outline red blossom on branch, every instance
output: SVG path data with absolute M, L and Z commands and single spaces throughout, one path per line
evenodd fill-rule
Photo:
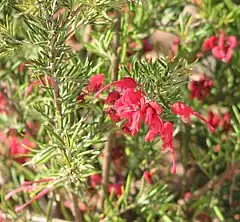
M 98 91 L 95 95 L 97 97 L 105 90 L 115 87 L 115 89 L 110 92 L 107 97 L 106 102 L 107 107 L 105 111 L 109 116 L 112 121 L 117 122 L 123 121 L 122 129 L 124 133 L 134 136 L 139 132 L 143 122 L 148 126 L 148 132 L 145 137 L 145 141 L 148 142 L 152 141 L 158 135 L 163 141 L 162 149 L 170 151 L 172 155 L 173 161 L 171 172 L 174 173 L 176 172 L 176 155 L 175 150 L 173 146 L 173 132 L 174 128 L 172 122 L 165 122 L 161 119 L 160 115 L 162 114 L 163 110 L 160 104 L 157 103 L 148 99 L 146 94 L 136 82 L 134 78 L 126 77 L 121 80 L 116 81 L 105 86 Z M 214 127 L 204 118 L 199 114 L 191 109 L 192 108 L 181 102 L 178 102 L 172 105 L 171 104 L 171 109 L 174 114 L 179 115 L 182 119 L 186 119 L 189 121 L 191 116 L 195 116 L 197 117 L 207 124 L 211 132 L 214 132 Z
M 213 132 L 215 131 L 214 127 L 203 117 L 198 113 L 193 110 L 192 108 L 181 102 L 177 102 L 172 105 L 172 112 L 175 114 L 180 116 L 183 121 L 185 120 L 190 121 L 190 117 L 192 116 L 196 116 L 197 117 L 208 125 L 210 131 Z
M 144 178 L 148 184 L 152 184 L 152 173 L 148 171 L 145 171 L 143 175 L 144 175 Z
M 191 99 L 197 98 L 198 99 L 201 101 L 210 93 L 210 91 L 214 84 L 213 80 L 208 77 L 204 75 L 201 75 L 198 81 L 191 81 L 189 84 L 189 89 L 191 93 Z
M 221 31 L 219 36 L 212 36 L 204 41 L 203 45 L 203 49 L 204 51 L 208 51 L 211 50 L 213 55 L 219 60 L 220 60 L 227 63 L 231 61 L 233 53 L 233 49 L 237 47 L 238 42 L 236 37 L 234 36 L 226 36 L 225 32 L 223 31 Z
M 213 111 L 209 111 L 208 114 L 208 121 L 214 128 L 218 128 L 223 130 L 224 132 L 228 132 L 231 128 L 231 122 L 230 113 L 228 113 L 228 112 L 222 115 L 221 115 L 218 113 L 214 113 Z
M 90 176 L 90 182 L 92 187 L 95 188 L 99 185 L 100 185 L 102 180 L 101 176 L 97 174 L 94 174 Z
M 116 196 L 118 197 L 122 195 L 122 191 L 123 185 L 122 184 L 114 183 L 113 184 L 109 184 L 108 188 L 108 192 L 111 194 L 112 193 Z

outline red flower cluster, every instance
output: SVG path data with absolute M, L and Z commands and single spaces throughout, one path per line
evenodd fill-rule
M 201 101 L 209 94 L 211 89 L 214 84 L 213 80 L 208 77 L 202 74 L 198 81 L 191 81 L 189 84 L 189 89 L 191 92 L 191 99 L 197 98 L 198 99 Z
M 38 190 L 39 187 L 35 187 L 34 184 L 45 183 L 51 182 L 55 180 L 52 178 L 45 178 L 35 181 L 31 181 L 23 182 L 21 187 L 18 188 L 9 192 L 5 197 L 5 200 L 9 200 L 11 197 L 20 192 L 29 192 L 33 191 Z M 18 213 L 22 211 L 22 210 L 30 205 L 51 191 L 52 187 L 52 185 L 49 185 L 41 191 L 30 200 L 28 201 L 24 204 L 15 208 L 15 211 Z
M 171 170 L 172 174 L 176 172 L 176 158 L 175 151 L 173 147 L 173 124 L 170 122 L 166 122 L 164 123 L 160 116 L 163 111 L 162 107 L 154 101 L 149 100 L 146 96 L 145 92 L 140 88 L 134 79 L 129 77 L 126 77 L 121 80 L 114 82 L 105 86 L 94 95 L 97 97 L 101 94 L 100 93 L 112 87 L 116 87 L 108 95 L 105 102 L 108 106 L 105 112 L 108 114 L 112 121 L 117 122 L 123 121 L 122 131 L 133 136 L 137 134 L 140 130 L 142 123 L 145 123 L 148 127 L 149 131 L 145 137 L 145 141 L 148 142 L 152 141 L 156 136 L 160 136 L 163 142 L 163 150 L 169 149 L 172 154 L 173 158 L 173 165 Z M 195 112 L 189 107 L 183 103 L 177 102 L 171 106 L 171 109 L 174 114 L 179 115 L 183 118 L 189 120 L 191 115 L 193 115 L 199 118 L 206 123 L 207 123 L 211 131 L 214 131 L 213 127 L 199 114 Z
M 207 51 L 212 50 L 212 53 L 217 59 L 227 63 L 231 61 L 233 53 L 233 50 L 237 45 L 238 44 L 237 39 L 235 36 L 226 36 L 225 32 L 223 31 L 221 31 L 219 37 L 215 36 L 212 36 L 204 41 L 203 46 L 204 51 Z
M 228 113 L 228 112 L 221 116 L 219 113 L 215 113 L 211 111 L 209 111 L 208 116 L 208 120 L 211 125 L 215 128 L 219 128 L 223 130 L 224 132 L 228 132 L 231 128 L 230 117 L 230 113 Z
M 4 133 L 1 130 L 0 132 L 0 142 L 1 142 L 7 145 L 10 151 L 10 155 L 18 162 L 22 164 L 26 162 L 27 158 L 22 156 L 23 155 L 29 153 L 29 150 L 25 148 L 27 147 L 34 148 L 35 146 L 35 144 L 26 138 L 20 138 L 15 135 L 15 133 L 11 133 L 11 134 L 12 135 L 8 136 Z
M 118 197 L 122 195 L 122 187 L 123 185 L 119 183 L 111 183 L 113 184 L 109 184 L 108 188 L 108 192 L 110 193 L 114 193 L 114 195 Z M 100 185 L 102 180 L 101 176 L 97 174 L 94 174 L 90 176 L 90 182 L 92 187 L 95 188 L 99 185 Z

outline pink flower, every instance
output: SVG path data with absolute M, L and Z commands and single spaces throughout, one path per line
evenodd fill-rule
M 99 185 L 101 184 L 102 180 L 101 176 L 97 174 L 94 174 L 90 176 L 90 179 L 91 185 L 94 189 L 95 188 Z
M 203 48 L 205 51 L 212 50 L 212 53 L 217 59 L 227 63 L 231 61 L 233 53 L 233 49 L 237 47 L 238 41 L 237 43 L 237 38 L 234 36 L 226 36 L 225 32 L 223 31 L 221 31 L 219 37 L 213 36 L 206 40 L 205 41 L 203 45 Z
M 148 184 L 152 184 L 152 173 L 148 171 L 145 171 L 144 174 L 144 178 Z
M 186 192 L 184 195 L 184 200 L 189 200 L 191 197 L 191 193 L 190 192 Z
M 0 143 L 6 144 L 8 139 L 7 135 L 2 131 L 0 129 Z
M 218 153 L 221 149 L 220 145 L 218 143 L 214 148 L 214 152 Z
M 192 116 L 196 116 L 197 117 L 208 125 L 210 131 L 213 132 L 215 131 L 214 127 L 204 118 L 199 114 L 192 109 L 192 108 L 181 102 L 177 102 L 173 104 L 171 109 L 173 113 L 180 116 L 181 118 L 181 119 L 190 121 L 190 117 Z
M 203 75 L 202 75 L 198 81 L 191 81 L 189 84 L 189 89 L 191 92 L 191 99 L 197 98 L 198 99 L 201 101 L 209 94 L 211 89 L 214 84 L 213 80 Z
M 110 184 L 108 188 L 108 192 L 110 193 L 114 193 L 114 195 L 118 197 L 122 195 L 122 189 L 123 185 L 122 184 L 114 183 L 115 184 Z

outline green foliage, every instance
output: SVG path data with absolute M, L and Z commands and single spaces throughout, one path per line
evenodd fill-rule
M 103 218 L 107 221 L 200 221 L 202 215 L 221 221 L 234 221 L 239 212 L 239 167 L 221 181 L 222 176 L 230 166 L 235 166 L 239 161 L 240 135 L 239 46 L 235 49 L 230 63 L 225 63 L 214 58 L 210 52 L 203 51 L 202 47 L 204 40 L 224 30 L 228 36 L 238 36 L 240 12 L 239 2 L 231 0 L 220 1 L 214 0 L 205 0 L 194 6 L 197 12 L 197 16 L 181 13 L 187 4 L 193 5 L 193 1 L 173 0 L 128 1 L 124 0 L 40 0 L 2 0 L 0 6 L 0 179 L 0 208 L 4 215 L 15 221 L 29 221 L 40 215 L 46 217 L 48 221 L 57 217 L 72 221 L 74 211 L 68 209 L 67 201 L 71 202 L 73 192 L 81 203 L 81 208 L 85 203 L 84 221 L 99 221 Z M 146 98 L 157 102 L 164 108 L 163 119 L 176 122 L 174 133 L 178 156 L 177 175 L 169 175 L 169 157 L 159 151 L 162 145 L 158 138 L 149 144 L 144 141 L 147 127 L 143 126 L 140 133 L 134 137 L 119 132 L 118 125 L 111 122 L 104 112 L 105 105 L 88 90 L 89 78 L 98 73 L 105 73 L 105 84 L 110 83 L 115 50 L 112 44 L 116 37 L 116 9 L 121 12 L 120 43 L 117 52 L 119 59 L 119 72 L 122 77 L 129 76 L 135 78 L 139 85 L 146 93 Z M 221 113 L 223 109 L 231 114 L 231 126 L 228 131 L 221 125 L 213 135 L 193 120 L 189 125 L 179 124 L 170 112 L 170 104 L 182 100 L 204 116 L 214 107 Z M 105 156 L 102 151 L 108 132 L 114 133 L 116 141 L 111 162 L 109 185 L 122 185 L 122 195 L 111 194 L 104 200 L 104 211 L 99 207 L 97 201 L 101 195 L 101 185 L 92 186 L 90 175 L 100 174 Z M 143 39 L 152 43 L 148 38 L 157 28 L 177 34 L 180 40 L 173 58 L 159 56 L 160 48 L 158 42 L 153 46 L 156 53 L 156 59 L 146 59 Z M 21 186 L 21 182 L 41 179 L 47 177 L 54 177 L 53 188 L 49 194 L 26 209 L 27 213 L 17 214 L 13 207 L 17 205 L 22 205 L 47 186 L 47 183 L 35 184 L 33 192 L 23 192 L 13 196 L 9 201 L 5 201 L 6 193 Z M 214 86 L 203 101 L 189 100 L 188 76 L 196 71 L 208 74 L 214 81 Z M 34 146 L 23 144 L 30 152 L 22 155 L 29 160 L 23 164 L 18 162 L 9 151 L 9 138 L 14 137 L 32 142 Z M 1 108 L 2 97 L 9 102 L 3 106 L 9 108 L 8 112 L 2 113 Z M 151 184 L 147 184 L 143 172 L 151 172 Z M 39 124 L 36 129 L 29 127 L 29 122 Z M 186 199 L 186 192 L 192 192 L 192 197 Z M 193 197 L 197 190 L 201 196 Z M 205 188 L 205 184 L 210 184 L 209 188 Z M 88 27 L 90 32 L 85 34 Z M 82 46 L 76 48 L 74 44 Z

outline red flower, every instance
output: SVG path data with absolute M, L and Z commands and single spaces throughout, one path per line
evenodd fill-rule
M 111 92 L 108 96 L 106 100 L 107 107 L 106 112 L 109 116 L 113 122 L 125 121 L 123 122 L 122 131 L 130 135 L 136 135 L 140 130 L 142 123 L 145 122 L 149 129 L 147 134 L 144 141 L 149 142 L 153 140 L 155 136 L 160 136 L 163 142 L 163 150 L 166 149 L 170 150 L 173 158 L 173 165 L 171 170 L 172 174 L 176 172 L 176 154 L 173 145 L 173 124 L 169 122 L 164 123 L 160 116 L 163 111 L 160 105 L 153 101 L 149 101 L 145 94 L 142 90 L 137 88 L 138 85 L 134 79 L 127 77 L 123 79 L 112 83 L 105 86 L 94 95 L 99 98 L 100 93 L 112 87 L 116 87 L 116 90 Z M 196 116 L 206 123 L 207 123 L 211 131 L 215 130 L 204 118 L 194 111 L 189 107 L 183 103 L 178 102 L 172 105 L 172 112 L 180 116 L 189 120 L 191 115 Z
M 91 92 L 96 92 L 102 87 L 104 79 L 104 74 L 98 74 L 91 76 L 89 79 L 89 85 L 87 87 L 88 91 Z
M 172 156 L 173 162 L 171 170 L 171 173 L 174 174 L 176 173 L 176 155 L 175 150 L 173 146 L 173 124 L 170 122 L 167 122 L 165 123 L 164 124 L 163 134 L 162 132 L 161 137 L 163 141 L 163 148 L 164 150 L 167 149 L 171 152 Z
M 214 148 L 214 152 L 218 153 L 221 149 L 220 145 L 218 143 Z
M 115 104 L 115 103 L 121 96 L 120 97 L 120 92 L 119 92 L 115 90 L 111 92 L 108 94 L 108 96 L 105 101 L 107 104 L 111 104 L 111 105 Z
M 143 53 L 149 52 L 153 50 L 153 45 L 148 38 L 145 38 L 141 40 L 142 44 L 142 47 Z
M 208 114 L 208 121 L 214 128 L 218 128 L 219 126 L 220 120 L 220 116 L 218 114 L 214 113 L 211 111 L 209 111 Z
M 230 62 L 230 61 L 232 58 L 233 50 L 237 45 L 238 44 L 237 39 L 235 36 L 226 36 L 225 32 L 223 31 L 221 31 L 219 37 L 213 36 L 206 40 L 205 41 L 203 45 L 203 48 L 205 51 L 212 50 L 212 54 L 219 60 L 223 61 L 224 62 Z
M 171 59 L 174 58 L 174 57 L 177 53 L 179 48 L 180 40 L 180 38 L 179 37 L 175 37 L 173 43 L 173 44 L 170 50 L 170 56 L 169 56 Z
M 211 111 L 209 111 L 208 116 L 208 122 L 215 128 L 222 128 L 223 131 L 228 132 L 231 128 L 230 117 L 230 113 L 226 113 L 222 116 L 218 113 L 214 113 Z
M 152 44 L 149 38 L 145 38 L 140 40 L 142 45 L 142 46 L 136 41 L 130 42 L 128 45 L 128 49 L 127 53 L 126 53 L 128 57 L 134 54 L 138 51 L 142 49 L 142 52 L 143 54 L 151 51 L 154 49 Z
M 115 107 L 107 107 L 105 111 L 113 122 L 117 122 L 121 121 L 121 117 L 117 114 L 117 111 L 113 108 Z
M 131 123 L 130 130 L 132 135 L 136 135 L 136 133 L 140 131 L 141 123 L 143 121 L 145 113 L 145 99 L 141 92 L 139 91 L 133 91 L 135 90 L 131 88 L 127 88 L 123 93 L 120 99 L 116 101 L 114 107 L 120 117 L 126 119 L 128 122 L 130 126 Z
M 219 126 L 220 124 L 220 128 L 221 126 L 225 132 L 229 131 L 231 128 L 231 118 L 230 113 L 225 113 L 222 119 L 221 120 Z
M 20 139 L 15 136 L 13 136 L 9 138 L 8 146 L 10 150 L 10 154 L 17 162 L 21 163 L 25 163 L 27 159 L 26 157 L 22 157 L 20 156 L 29 153 L 29 151 L 25 146 L 33 148 L 34 146 L 34 144 L 26 138 Z
M 192 116 L 196 116 L 197 117 L 208 125 L 210 131 L 213 132 L 215 131 L 214 127 L 204 118 L 199 114 L 192 109 L 192 108 L 181 102 L 177 102 L 173 104 L 171 109 L 174 114 L 178 115 L 184 120 L 190 121 L 190 117 Z
M 122 195 L 122 186 L 123 188 L 122 184 L 113 183 L 115 184 L 110 184 L 108 187 L 108 192 L 110 193 L 114 193 L 114 195 L 118 197 Z
M 148 142 L 153 140 L 155 136 L 160 134 L 162 133 L 163 123 L 163 122 L 159 115 L 162 113 L 162 109 L 160 105 L 152 101 L 150 101 L 146 109 L 146 114 L 145 123 L 149 126 L 149 130 L 146 136 L 145 137 L 145 141 L 147 141 Z
M 144 174 L 144 178 L 148 184 L 152 184 L 152 173 L 148 171 L 145 171 Z
M 211 36 L 211 37 L 205 40 L 203 44 L 203 49 L 206 51 L 210 50 L 215 46 L 216 46 L 218 38 L 215 36 Z
M 97 174 L 94 174 L 90 176 L 90 179 L 91 185 L 94 189 L 95 188 L 99 185 L 100 185 L 102 180 L 101 176 Z
M 45 77 L 42 77 L 41 80 L 36 80 L 30 84 L 26 90 L 26 95 L 30 94 L 32 91 L 34 86 L 36 85 L 41 86 L 43 84 L 44 86 L 48 86 L 48 84 L 51 88 L 53 85 L 53 81 L 51 77 L 49 76 Z
M 121 92 L 126 89 L 132 88 L 133 89 L 137 87 L 137 83 L 136 83 L 135 79 L 128 77 L 123 78 L 122 80 L 116 81 L 112 83 L 105 86 L 96 93 L 95 96 L 96 97 L 98 98 L 101 93 L 105 90 L 106 90 L 112 86 L 116 86 L 119 90 Z
M 184 200 L 188 201 L 188 199 L 189 201 L 191 197 L 191 193 L 190 192 L 186 192 L 184 195 Z
M 1 92 L 0 95 L 0 113 L 2 113 L 6 111 L 7 102 Z
M 191 81 L 189 84 L 189 89 L 191 92 L 191 99 L 197 98 L 198 99 L 201 101 L 209 94 L 211 89 L 214 84 L 213 80 L 203 75 L 202 75 L 198 81 Z

